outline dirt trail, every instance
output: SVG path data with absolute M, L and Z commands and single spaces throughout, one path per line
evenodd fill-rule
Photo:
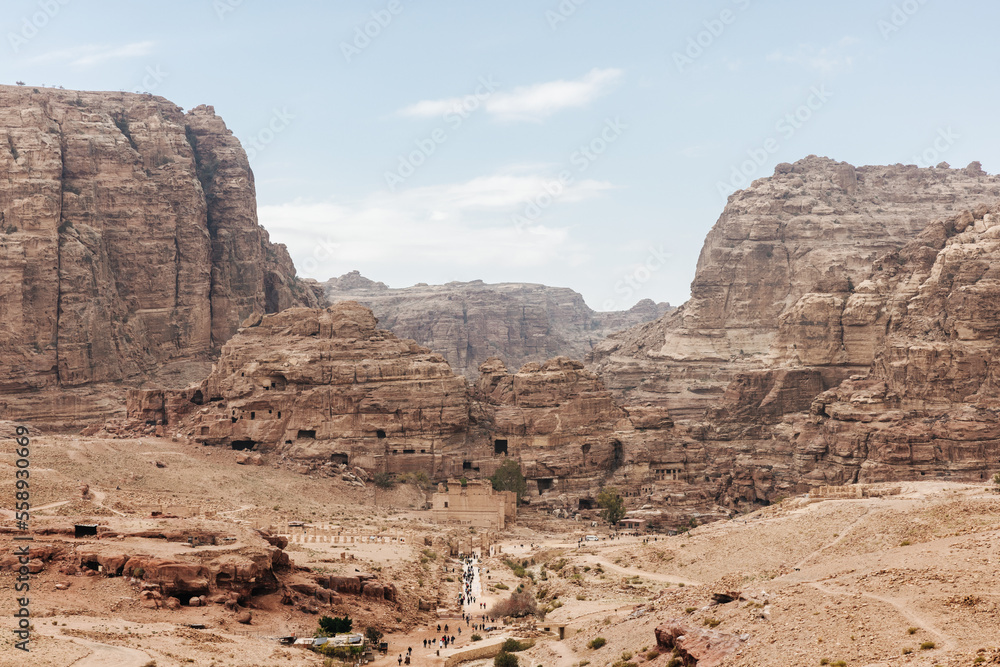
M 793 566 L 797 569 L 802 567 L 813 558 L 844 540 L 871 512 L 873 508 L 869 506 L 863 514 L 842 530 L 836 538 L 820 547 L 806 556 Z
M 851 597 L 855 595 L 879 601 L 890 605 L 913 625 L 919 627 L 933 635 L 941 642 L 940 648 L 951 651 L 955 646 L 955 642 L 952 637 L 942 631 L 922 617 L 906 604 L 893 599 L 864 592 L 857 592 L 848 590 L 838 591 L 827 587 L 817 582 L 806 582 L 811 586 L 826 594 Z
M 61 635 L 50 634 L 48 636 L 77 644 L 91 650 L 91 653 L 72 662 L 68 667 L 141 667 L 151 661 L 150 656 L 141 650 L 110 645 L 78 637 L 68 637 Z
M 699 585 L 703 582 L 673 575 L 662 575 L 638 569 L 621 567 L 601 557 L 596 557 L 590 559 L 600 564 L 603 568 L 614 570 L 621 573 L 661 582 L 668 583 L 691 585 L 695 586 Z

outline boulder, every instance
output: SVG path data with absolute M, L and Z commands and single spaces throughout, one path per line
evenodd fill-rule
M 719 665 L 737 650 L 744 641 L 741 637 L 703 628 L 692 627 L 680 620 L 675 619 L 655 628 L 655 635 L 658 646 L 667 651 L 676 651 L 686 664 L 698 665 L 698 667 L 715 667 Z

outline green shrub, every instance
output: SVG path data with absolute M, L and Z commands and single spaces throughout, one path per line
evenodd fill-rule
M 711 628 L 714 628 L 721 624 L 721 620 L 713 618 L 707 618 L 703 620 L 703 624 Z
M 519 663 L 517 656 L 506 652 L 501 652 L 494 658 L 493 667 L 518 667 Z
M 521 578 L 525 577 L 527 573 L 523 565 L 511 560 L 507 559 L 505 563 L 513 572 L 517 577 Z
M 934 649 L 936 646 L 935 642 L 931 641 L 926 641 L 920 644 L 920 648 L 923 650 L 927 650 Z
M 910 635 L 917 634 L 915 633 L 919 630 L 918 629 L 917 627 L 912 627 L 912 626 L 907 629 L 907 633 Z
M 504 642 L 501 647 L 501 651 L 504 652 L 512 653 L 524 650 L 525 646 L 521 644 L 518 640 L 511 638 L 507 638 Z
M 383 489 L 389 489 L 394 488 L 396 482 L 390 474 L 386 472 L 377 472 L 372 479 L 376 487 Z
M 599 649 L 606 644 L 606 639 L 602 637 L 597 637 L 588 642 L 587 646 L 592 649 Z
M 472 634 L 470 638 L 471 642 L 476 642 L 482 640 L 482 636 L 478 634 Z
M 505 584 L 501 583 L 497 583 L 494 587 L 495 589 L 500 590 L 509 590 L 509 586 Z
M 322 616 L 319 620 L 319 626 L 320 636 L 332 636 L 337 634 L 348 633 L 352 631 L 353 623 L 352 619 L 346 615 L 343 617 L 336 617 Z

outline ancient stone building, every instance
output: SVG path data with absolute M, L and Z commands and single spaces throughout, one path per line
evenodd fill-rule
M 508 491 L 496 491 L 488 480 L 473 480 L 464 484 L 458 480 L 449 480 L 447 484 L 440 484 L 437 492 L 432 495 L 432 516 L 435 523 L 444 524 L 459 524 L 482 528 L 502 530 L 516 520 L 517 508 L 516 493 Z

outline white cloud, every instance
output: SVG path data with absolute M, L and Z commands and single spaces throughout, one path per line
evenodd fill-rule
M 63 63 L 77 67 L 89 67 L 103 63 L 109 60 L 142 57 L 148 55 L 152 52 L 155 42 L 149 41 L 131 43 L 120 46 L 89 44 L 45 53 L 28 60 L 29 64 Z
M 585 107 L 594 100 L 608 92 L 622 78 L 622 70 L 611 68 L 600 69 L 595 68 L 579 79 L 573 80 L 559 80 L 519 87 L 507 92 L 503 91 L 495 92 L 479 100 L 487 112 L 501 120 L 538 122 L 564 109 Z M 433 100 L 423 100 L 399 110 L 398 115 L 414 117 L 434 117 L 457 111 L 463 107 L 468 108 L 471 96 Z
M 527 201 L 537 198 L 553 179 L 541 173 L 529 174 L 502 173 L 457 183 L 409 189 L 396 194 L 376 193 L 351 204 L 335 200 L 319 202 L 295 201 L 280 205 L 259 207 L 260 222 L 271 232 L 273 239 L 287 245 L 301 275 L 324 280 L 356 268 L 378 275 L 398 274 L 425 275 L 428 267 L 449 266 L 470 270 L 488 264 L 520 267 L 578 266 L 589 259 L 586 249 L 571 236 L 571 228 L 544 224 L 545 216 L 540 217 L 537 224 L 518 229 L 511 216 L 522 212 Z M 584 179 L 567 186 L 557 200 L 558 205 L 590 199 L 613 187 L 609 183 Z
M 846 36 L 833 45 L 819 48 L 812 44 L 800 44 L 794 52 L 788 53 L 779 50 L 771 53 L 766 58 L 768 62 L 778 62 L 796 65 L 828 74 L 836 71 L 850 69 L 854 63 L 854 56 L 846 52 L 850 47 L 859 42 L 857 38 Z

